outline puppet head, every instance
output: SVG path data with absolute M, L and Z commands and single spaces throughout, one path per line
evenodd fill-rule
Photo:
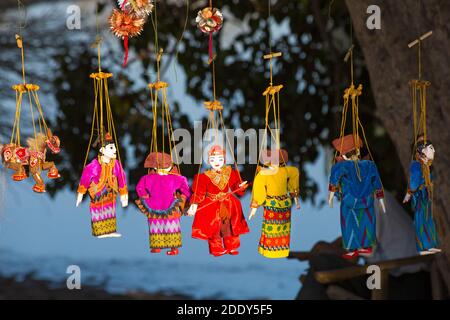
M 433 145 L 430 140 L 426 141 L 425 140 L 423 136 L 419 136 L 417 140 L 417 146 L 416 148 L 417 156 L 425 162 L 431 162 L 434 160 L 435 154 L 435 150 Z
M 108 131 L 101 140 L 100 135 L 94 143 L 94 147 L 99 146 L 100 147 L 99 152 L 102 156 L 108 160 L 115 159 L 117 158 L 117 149 L 114 140 Z
M 47 146 L 51 151 L 53 154 L 57 154 L 60 153 L 60 140 L 58 136 L 52 134 L 51 130 L 48 127 L 47 130 L 47 138 L 46 142 Z
M 149 169 L 149 172 L 156 172 L 162 174 L 167 174 L 171 172 L 173 168 L 173 163 L 172 159 L 170 155 L 166 153 L 156 152 L 151 152 L 147 157 L 145 161 L 144 166 L 145 168 Z
M 226 154 L 224 149 L 218 145 L 214 145 L 210 150 L 208 156 L 208 162 L 212 168 L 213 169 L 217 171 L 219 171 L 224 167 L 225 163 L 225 158 Z
M 342 138 L 338 138 L 333 140 L 332 144 L 335 149 L 339 152 L 339 156 L 337 160 L 346 160 L 346 161 L 359 159 L 360 155 L 359 150 L 363 145 L 362 139 L 358 137 L 357 146 L 353 135 L 347 135 Z
M 286 150 L 282 149 L 271 150 L 267 149 L 262 151 L 260 162 L 265 166 L 277 167 L 286 165 L 288 161 L 288 153 Z

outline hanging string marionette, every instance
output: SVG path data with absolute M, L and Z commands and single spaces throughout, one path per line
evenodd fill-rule
M 439 248 L 439 238 L 435 223 L 433 216 L 433 187 L 432 165 L 435 155 L 435 150 L 433 145 L 428 138 L 427 123 L 427 90 L 431 83 L 422 79 L 422 53 L 423 41 L 427 38 L 432 35 L 431 31 L 409 44 L 409 49 L 418 46 L 418 62 L 419 74 L 418 79 L 410 81 L 412 101 L 413 127 L 413 134 L 412 161 L 409 170 L 409 177 L 408 190 L 403 202 L 406 203 L 411 201 L 413 210 L 415 211 L 414 221 L 416 233 L 416 243 L 417 251 L 422 255 L 432 254 L 442 251 Z
M 127 65 L 129 53 L 129 38 L 136 37 L 140 35 L 143 30 L 145 24 L 154 7 L 152 0 L 118 0 L 118 2 L 120 9 L 113 9 L 112 13 L 109 19 L 110 27 L 113 34 L 123 40 L 125 52 L 125 55 L 123 64 L 124 68 Z
M 174 162 L 173 154 L 176 158 L 178 154 L 172 139 L 173 131 L 170 109 L 167 97 L 168 83 L 161 81 L 160 66 L 163 53 L 162 49 L 158 51 L 158 44 L 155 40 L 155 49 L 158 53 L 156 59 L 157 81 L 149 85 L 152 108 L 153 122 L 150 152 L 145 161 L 144 168 L 148 169 L 148 174 L 142 177 L 137 185 L 136 189 L 139 199 L 135 201 L 139 209 L 147 217 L 149 228 L 150 253 L 160 253 L 162 249 L 168 249 L 166 254 L 170 256 L 178 255 L 179 249 L 182 245 L 182 237 L 180 220 L 183 213 L 185 204 L 191 194 L 187 178 L 181 175 L 177 158 Z M 155 6 L 155 39 L 157 39 L 157 19 Z M 157 128 L 159 119 L 162 127 Z
M 84 167 L 77 192 L 78 192 L 76 206 L 78 207 L 81 203 L 85 194 L 88 192 L 90 197 L 90 207 L 92 235 L 99 238 L 116 237 L 122 236 L 117 232 L 116 219 L 116 198 L 119 193 L 122 207 L 128 206 L 128 191 L 125 173 L 121 163 L 120 153 L 118 147 L 118 143 L 109 96 L 108 79 L 112 77 L 112 74 L 103 72 L 101 68 L 101 37 L 97 36 L 97 42 L 93 45 L 97 47 L 99 68 L 98 72 L 90 74 L 90 78 L 93 80 L 95 97 L 91 133 L 89 142 L 83 167 Z M 97 156 L 87 165 L 91 146 L 98 150 Z
M 257 251 L 266 258 L 283 258 L 288 256 L 290 251 L 291 209 L 294 200 L 297 209 L 300 209 L 299 194 L 299 171 L 296 167 L 288 166 L 288 152 L 280 148 L 280 92 L 284 85 L 273 85 L 273 59 L 283 56 L 281 52 L 274 52 L 270 49 L 269 54 L 265 55 L 264 59 L 269 60 L 270 68 L 270 83 L 263 94 L 265 98 L 265 130 L 258 158 L 258 165 L 253 184 L 250 219 L 256 214 L 258 208 L 262 206 L 264 210 L 264 215 L 261 235 Z M 268 143 L 268 133 L 270 133 L 272 144 L 276 148 L 268 149 L 263 149 Z M 269 0 L 269 21 L 271 17 L 271 1 Z M 270 29 L 269 32 L 269 45 L 270 43 Z
M 46 187 L 42 175 L 42 171 L 48 171 L 46 176 L 50 179 L 59 179 L 60 175 L 54 163 L 47 161 L 47 148 L 53 154 L 58 154 L 60 151 L 60 139 L 55 135 L 53 135 L 45 120 L 43 109 L 40 102 L 38 94 L 40 87 L 35 84 L 27 83 L 25 71 L 24 46 L 23 39 L 21 35 L 17 33 L 16 38 L 17 45 L 21 52 L 22 78 L 22 83 L 12 87 L 15 92 L 16 98 L 15 118 L 9 144 L 0 147 L 0 154 L 5 167 L 14 171 L 12 178 L 15 182 L 25 180 L 30 174 L 35 183 L 32 189 L 37 193 L 45 193 Z M 28 101 L 30 114 L 34 135 L 26 140 L 26 146 L 22 146 L 21 135 L 21 115 L 24 113 L 23 106 L 24 99 Z M 21 4 L 19 1 L 19 12 L 21 8 Z
M 230 142 L 225 133 L 225 144 L 229 147 L 234 163 L 234 168 L 226 164 L 226 148 L 219 138 L 220 132 L 225 132 L 225 126 L 222 114 L 223 106 L 216 98 L 215 60 L 216 56 L 212 54 L 212 39 L 210 34 L 209 60 L 208 62 L 211 67 L 212 77 L 213 101 L 207 101 L 204 105 L 209 113 L 206 132 L 214 134 L 214 145 L 209 148 L 207 159 L 210 168 L 201 173 L 202 162 L 199 166 L 198 174 L 194 178 L 192 189 L 193 190 L 188 215 L 193 216 L 192 238 L 208 241 L 210 254 L 217 257 L 227 254 L 234 255 L 239 254 L 240 240 L 241 235 L 249 232 L 240 201 L 236 196 L 243 196 L 248 186 L 247 181 L 242 181 Z M 197 20 L 200 30 L 209 30 L 213 32 L 219 30 L 223 21 L 220 11 L 214 8 L 211 1 L 209 7 L 200 11 Z
M 329 205 L 333 208 L 333 199 L 336 195 L 340 203 L 341 224 L 343 247 L 348 252 L 342 256 L 346 259 L 352 259 L 361 256 L 371 256 L 376 245 L 376 223 L 377 215 L 375 211 L 375 198 L 379 199 L 381 210 L 385 213 L 384 193 L 382 183 L 375 163 L 372 156 L 359 115 L 359 99 L 362 94 L 362 85 L 355 86 L 353 79 L 353 45 L 348 52 L 345 61 L 350 59 L 351 71 L 351 86 L 345 90 L 340 133 L 340 137 L 331 142 L 336 151 L 335 156 L 335 162 L 332 168 L 329 183 Z M 351 119 L 352 134 L 345 135 L 347 121 L 347 117 Z M 361 159 L 361 150 L 363 146 L 363 139 L 368 153 L 368 159 Z

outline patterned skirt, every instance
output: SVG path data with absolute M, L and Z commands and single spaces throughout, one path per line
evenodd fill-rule
M 375 209 L 373 205 L 366 208 L 353 208 L 341 203 L 341 226 L 343 245 L 344 249 L 348 250 L 355 250 L 365 248 L 373 248 L 377 242 L 376 235 L 376 220 Z
M 292 201 L 287 195 L 285 196 L 280 196 L 274 197 L 268 196 L 264 204 L 264 218 L 262 228 L 262 232 L 259 244 L 258 252 L 266 258 L 284 258 L 289 255 L 290 247 L 291 214 Z
M 116 232 L 116 198 L 117 194 L 110 189 L 105 187 L 102 191 L 96 194 L 91 200 L 90 209 L 91 217 L 92 235 L 97 237 L 98 236 L 110 234 Z
M 182 214 L 180 207 L 180 201 L 176 198 L 168 210 L 151 210 L 145 203 L 145 201 L 137 200 L 135 201 L 141 211 L 148 218 L 149 232 L 149 239 L 150 249 L 169 249 L 182 247 L 182 241 L 181 224 L 180 222 Z
M 423 188 L 413 195 L 412 204 L 415 210 L 415 217 L 414 221 L 416 233 L 416 245 L 418 252 L 427 250 L 431 248 L 439 248 L 439 240 L 438 235 L 433 217 L 432 210 L 432 201 L 429 199 L 427 190 Z

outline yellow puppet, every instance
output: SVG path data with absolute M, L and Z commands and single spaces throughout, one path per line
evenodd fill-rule
M 291 219 L 291 210 L 293 199 L 297 209 L 300 209 L 299 196 L 299 170 L 295 167 L 287 166 L 288 153 L 282 149 L 275 153 L 268 150 L 264 152 L 261 158 L 262 166 L 254 179 L 252 197 L 250 219 L 255 215 L 256 211 L 260 206 L 264 206 L 264 217 L 261 236 L 259 243 L 258 252 L 265 257 L 270 258 L 284 258 L 289 255 L 290 247 Z

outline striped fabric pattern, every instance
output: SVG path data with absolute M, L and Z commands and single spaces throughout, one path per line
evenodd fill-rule
M 90 208 L 91 218 L 92 236 L 99 236 L 114 233 L 117 231 L 116 216 L 116 194 L 110 188 L 104 187 L 104 189 L 95 196 L 91 201 Z
M 363 208 L 358 207 L 354 208 L 348 206 L 341 202 L 341 226 L 343 245 L 346 250 L 353 250 L 365 248 L 371 248 L 375 246 L 376 242 L 376 219 L 374 206 Z
M 291 215 L 291 208 L 292 204 L 291 199 L 287 196 L 272 197 L 268 196 L 264 204 L 264 217 L 261 236 L 258 249 L 258 252 L 265 257 L 270 258 L 284 258 L 289 255 L 290 247 Z
M 418 251 L 425 251 L 431 248 L 439 248 L 439 242 L 438 235 L 433 217 L 432 210 L 432 203 L 429 198 L 426 188 L 424 188 L 414 194 L 412 205 L 415 210 L 415 217 L 414 221 L 416 233 L 416 246 Z

